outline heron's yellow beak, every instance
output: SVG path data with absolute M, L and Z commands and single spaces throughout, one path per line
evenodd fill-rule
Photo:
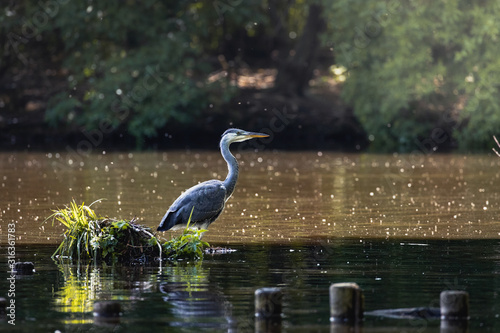
M 267 134 L 254 132 L 250 132 L 246 135 L 251 138 L 258 138 L 269 137 L 269 135 Z

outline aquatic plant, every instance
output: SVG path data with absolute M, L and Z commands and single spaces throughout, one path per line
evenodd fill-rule
M 163 250 L 166 255 L 170 258 L 175 259 L 195 259 L 203 257 L 203 249 L 209 246 L 208 243 L 201 240 L 201 236 L 206 230 L 189 229 L 189 223 L 181 235 L 177 237 L 173 237 L 170 241 L 166 241 L 163 245 Z
M 500 144 L 496 137 L 494 135 L 493 137 L 498 147 L 500 148 Z M 496 148 L 492 148 L 492 149 L 495 153 L 496 155 L 500 157 L 500 153 L 496 150 L 494 149 Z
M 201 236 L 205 230 L 192 230 L 186 227 L 182 234 L 163 243 L 152 233 L 150 228 L 137 224 L 135 218 L 129 221 L 98 216 L 91 206 L 100 200 L 96 201 L 89 205 L 83 203 L 79 206 L 74 200 L 62 209 L 55 210 L 48 219 L 59 222 L 66 227 L 63 240 L 52 257 L 63 257 L 83 259 L 103 260 L 107 262 L 149 262 L 163 255 L 170 259 L 200 259 L 203 255 L 203 249 L 209 243 L 201 241 Z

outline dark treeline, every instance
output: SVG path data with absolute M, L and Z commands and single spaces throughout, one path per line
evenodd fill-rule
M 474 151 L 491 149 L 493 136 L 500 130 L 500 42 L 500 2 L 492 0 L 473 2 L 463 0 L 420 3 L 412 0 L 348 1 L 238 0 L 182 1 L 132 0 L 113 2 L 44 0 L 38 1 L 9 1 L 0 14 L 0 38 L 2 58 L 0 65 L 0 144 L 2 149 L 52 149 L 72 145 L 88 151 L 98 147 L 117 148 L 159 148 L 212 147 L 217 144 L 219 134 L 231 126 L 271 133 L 275 148 L 300 149 L 328 149 L 419 152 L 459 150 Z

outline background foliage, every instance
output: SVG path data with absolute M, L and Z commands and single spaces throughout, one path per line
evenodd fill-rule
M 43 59 L 27 60 L 37 40 L 47 43 L 47 48 L 37 53 L 54 51 L 52 56 L 64 70 L 60 73 L 68 78 L 63 88 L 50 96 L 45 118 L 51 125 L 72 124 L 90 130 L 100 128 L 110 131 L 122 126 L 140 142 L 140 138 L 152 136 L 169 121 L 188 122 L 210 104 L 220 105 L 235 93 L 234 88 L 228 85 L 227 77 L 221 76 L 216 80 L 208 81 L 208 75 L 219 67 L 217 57 L 226 30 L 243 25 L 250 20 L 258 22 L 259 16 L 241 6 L 240 10 L 234 10 L 222 20 L 223 9 L 215 7 L 213 1 L 130 1 L 122 2 L 67 1 L 33 4 L 26 1 L 9 9 L 9 14 L 3 17 L 6 31 L 14 32 L 4 43 L 13 63 L 16 57 L 28 66 Z M 21 17 L 24 21 L 23 25 L 15 24 Z M 22 32 L 32 30 L 28 37 Z M 248 2 L 249 6 L 255 7 L 255 2 Z
M 127 1 L 125 5 L 120 2 L 71 2 L 61 7 L 61 13 L 54 18 L 54 24 L 47 28 L 61 31 L 60 38 L 65 47 L 64 63 L 73 73 L 67 91 L 55 96 L 47 113 L 48 121 L 69 119 L 90 128 L 94 127 L 105 118 L 113 128 L 125 123 L 128 131 L 137 138 L 152 136 L 171 119 L 186 123 L 201 109 L 207 107 L 209 103 L 222 103 L 232 94 L 224 78 L 215 82 L 207 82 L 207 76 L 213 68 L 211 57 L 218 48 L 214 38 L 220 38 L 219 27 L 212 23 L 218 18 L 211 2 L 167 1 Z M 78 117 L 67 112 L 68 95 L 75 100 L 73 112 L 79 112 Z M 242 11 L 231 18 L 241 22 L 247 18 L 248 12 Z
M 33 100 L 42 100 L 45 122 L 54 127 L 88 131 L 99 129 L 106 134 L 120 128 L 135 137 L 139 146 L 144 138 L 161 136 L 168 124 L 190 124 L 206 110 L 218 110 L 233 97 L 241 94 L 233 83 L 241 67 L 290 69 L 289 77 L 301 66 L 293 56 L 304 32 L 310 7 L 320 5 L 326 28 L 319 24 L 316 32 L 322 41 L 320 57 L 303 66 L 316 68 L 315 75 L 338 80 L 344 105 L 351 108 L 364 129 L 374 151 L 411 151 L 415 149 L 457 148 L 474 151 L 491 148 L 492 137 L 500 126 L 499 71 L 500 59 L 499 32 L 500 2 L 489 0 L 471 2 L 464 0 L 425 2 L 411 0 L 346 0 L 326 1 L 260 0 L 146 1 L 130 0 L 119 2 L 71 1 L 62 0 L 35 3 L 27 1 L 10 2 L 0 14 L 0 40 L 1 46 L 0 80 L 4 93 L 0 92 L 0 106 L 14 110 L 13 120 Z M 305 118 L 318 117 L 318 113 L 302 108 Z M 269 95 L 282 93 L 288 89 L 268 90 Z M 323 71 L 333 65 L 340 72 Z M 295 96 L 284 96 L 290 102 Z M 226 119 L 235 118 L 228 113 Z
M 373 147 L 377 150 L 391 150 L 409 151 L 417 143 L 432 137 L 432 131 L 441 129 L 447 133 L 434 138 L 438 141 L 451 140 L 452 134 L 462 149 L 476 149 L 491 147 L 491 139 L 500 127 L 499 73 L 500 67 L 499 25 L 500 3 L 493 1 L 470 2 L 464 0 L 425 2 L 411 1 L 355 1 L 341 0 L 325 5 L 331 17 L 328 36 L 324 36 L 327 43 L 333 43 L 338 64 L 348 68 L 348 76 L 343 89 L 343 97 L 353 105 L 356 114 L 369 134 L 373 135 Z

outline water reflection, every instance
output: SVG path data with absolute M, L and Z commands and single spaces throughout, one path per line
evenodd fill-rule
M 220 288 L 216 285 L 211 285 L 209 281 L 209 271 L 199 263 L 196 265 L 180 265 L 168 266 L 159 277 L 159 290 L 163 295 L 163 300 L 168 306 L 170 314 L 176 319 L 168 322 L 168 326 L 179 327 L 217 328 L 231 331 L 232 328 L 236 327 L 236 322 L 232 317 L 232 306 Z
M 102 289 L 102 282 L 100 278 L 100 272 L 98 268 L 91 269 L 89 264 L 82 268 L 84 272 L 80 272 L 80 268 L 75 269 L 67 264 L 65 265 L 60 264 L 59 268 L 63 275 L 64 283 L 63 287 L 56 294 L 55 300 L 56 308 L 60 311 L 71 316 L 63 322 L 71 324 L 80 324 L 92 322 L 88 317 L 88 313 L 92 311 L 93 307 L 93 302 L 98 299 L 96 295 L 97 291 Z M 108 291 L 109 285 L 104 289 Z
M 215 329 L 231 332 L 240 325 L 232 315 L 232 306 L 221 288 L 211 283 L 209 278 L 210 270 L 203 267 L 202 262 L 192 263 L 177 263 L 160 268 L 137 266 L 130 267 L 118 265 L 113 266 L 89 264 L 76 264 L 62 261 L 55 263 L 61 275 L 60 283 L 53 295 L 54 310 L 64 315 L 60 321 L 65 325 L 72 326 L 76 325 L 103 324 L 92 316 L 94 302 L 106 300 L 118 301 L 122 306 L 122 317 L 115 322 L 102 322 L 110 326 L 125 324 L 139 325 L 143 318 L 152 316 L 141 304 L 145 302 L 153 302 L 154 306 L 149 308 L 154 312 L 154 319 L 157 325 L 182 328 Z M 159 293 L 161 300 L 155 297 Z
M 62 321 L 65 324 L 86 324 L 95 322 L 92 314 L 95 301 L 110 300 L 114 300 L 122 302 L 125 306 L 125 311 L 130 311 L 134 303 L 143 299 L 143 294 L 157 289 L 154 275 L 150 275 L 150 270 L 145 271 L 146 267 L 136 266 L 130 267 L 99 265 L 92 263 L 79 263 L 75 264 L 69 260 L 54 261 L 61 275 L 61 285 L 54 293 L 53 301 L 55 310 L 66 315 Z
M 212 225 L 205 237 L 208 242 L 226 243 L 273 242 L 286 243 L 320 237 L 365 237 L 424 239 L 481 238 L 500 238 L 499 210 L 500 192 L 498 184 L 500 176 L 500 159 L 495 156 L 430 155 L 426 156 L 396 155 L 344 155 L 322 152 L 283 153 L 265 152 L 254 153 L 245 151 L 237 156 L 241 164 L 241 175 L 235 192 L 221 217 Z M 75 160 L 71 155 L 33 153 L 1 154 L 0 167 L 2 171 L 0 199 L 1 204 L 0 217 L 4 223 L 17 222 L 16 236 L 19 242 L 57 243 L 63 230 L 59 226 L 41 223 L 55 207 L 62 207 L 73 199 L 89 203 L 101 198 L 107 199 L 95 209 L 102 214 L 120 218 L 138 217 L 142 223 L 155 228 L 167 208 L 180 193 L 194 184 L 211 178 L 224 179 L 227 171 L 226 164 L 217 152 L 167 152 L 163 153 L 109 153 L 92 155 Z
M 149 332 L 153 330 L 180 332 L 221 331 L 254 332 L 256 327 L 254 315 L 254 291 L 262 287 L 280 287 L 283 292 L 283 331 L 330 331 L 328 289 L 331 283 L 354 281 L 364 290 L 366 311 L 389 309 L 439 306 L 439 294 L 444 290 L 464 290 L 470 293 L 470 332 L 496 332 L 499 328 L 500 304 L 498 300 L 500 289 L 500 240 L 428 240 L 420 243 L 381 239 L 322 239 L 310 244 L 296 243 L 288 245 L 235 245 L 237 251 L 227 255 L 206 256 L 201 263 L 179 263 L 165 267 L 160 274 L 158 267 L 56 264 L 49 258 L 55 247 L 31 246 L 19 249 L 19 260 L 35 262 L 36 271 L 34 275 L 16 281 L 16 327 L 24 331 L 36 331 L 43 327 L 45 331 L 81 331 L 97 329 L 92 314 L 92 305 L 95 300 L 115 300 L 121 304 L 123 314 L 113 327 L 113 331 Z M 367 315 L 362 328 L 363 332 L 437 332 L 440 325 L 440 320 L 394 319 Z M 0 267 L 5 267 L 7 261 L 5 254 L 0 254 Z M 0 279 L 0 290 L 6 290 L 6 279 Z M 0 320 L 0 331 L 11 327 Z

